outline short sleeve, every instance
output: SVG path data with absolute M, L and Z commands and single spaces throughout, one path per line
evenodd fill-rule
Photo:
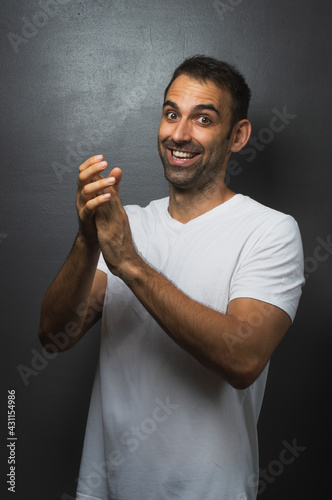
M 259 236 L 248 252 L 240 257 L 231 281 L 230 292 L 230 300 L 243 297 L 249 297 L 269 303 L 278 307 L 285 311 L 293 322 L 304 284 L 303 253 L 301 237 L 297 223 L 291 216 L 279 214 L 283 217 L 278 217 L 261 226 Z

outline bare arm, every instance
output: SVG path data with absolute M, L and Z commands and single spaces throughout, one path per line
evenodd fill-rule
M 101 314 L 104 295 L 106 287 L 106 274 L 96 270 L 100 250 L 94 218 L 95 209 L 108 199 L 109 194 L 101 193 L 111 185 L 116 185 L 117 179 L 111 175 L 107 178 L 103 178 L 100 174 L 107 166 L 107 162 L 102 161 L 103 156 L 99 155 L 88 159 L 80 167 L 77 196 L 77 208 L 80 224 L 80 230 L 70 253 L 67 259 L 45 294 L 42 305 L 39 335 L 41 342 L 46 349 L 53 350 L 63 350 L 72 347 L 99 318 Z M 62 342 L 57 341 L 57 336 L 63 338 Z
M 144 306 L 172 339 L 207 367 L 217 372 L 233 386 L 239 389 L 247 388 L 262 371 L 290 324 L 290 319 L 286 313 L 279 308 L 254 299 L 241 298 L 230 301 L 226 315 L 203 305 L 188 297 L 166 278 L 148 265 L 138 254 L 132 241 L 128 219 L 116 192 L 114 191 L 109 201 L 97 210 L 95 217 L 100 245 L 107 265 L 112 273 L 120 277 L 133 292 Z
M 137 260 L 135 264 L 125 270 L 124 280 L 140 301 L 172 339 L 190 353 L 204 365 L 223 376 L 231 385 L 239 389 L 245 388 L 252 384 L 264 368 L 290 324 L 290 319 L 286 313 L 277 307 L 253 299 L 245 298 L 236 299 L 230 302 L 226 315 L 221 313 L 199 303 L 188 297 L 164 277 L 158 273 L 143 261 Z
M 106 287 L 106 274 L 96 269 L 99 253 L 90 250 L 80 234 L 76 240 L 70 253 L 63 266 L 45 294 L 42 304 L 39 337 L 42 344 L 46 350 L 64 350 L 73 347 L 91 327 L 97 322 L 101 315 L 104 295 Z M 67 340 L 63 340 L 65 336 Z

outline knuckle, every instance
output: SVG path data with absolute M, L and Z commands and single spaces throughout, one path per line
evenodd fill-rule
M 82 189 L 82 193 L 85 197 L 86 196 L 89 194 L 89 189 L 87 185 L 84 185 Z
M 85 207 L 88 211 L 92 211 L 94 207 L 95 202 L 94 199 L 89 199 L 87 202 L 86 200 Z
M 81 172 L 78 177 L 78 185 L 82 185 L 84 181 L 84 177 Z

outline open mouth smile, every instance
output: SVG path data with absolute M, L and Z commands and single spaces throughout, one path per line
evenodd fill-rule
M 171 163 L 179 165 L 190 164 L 194 162 L 200 155 L 200 153 L 196 153 L 185 151 L 170 149 L 168 149 L 168 156 Z

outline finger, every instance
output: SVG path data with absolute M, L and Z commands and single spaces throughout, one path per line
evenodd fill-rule
M 103 155 L 96 155 L 89 158 L 83 163 L 79 166 L 79 170 L 80 172 L 84 170 L 89 167 L 95 163 L 98 163 L 102 161 L 103 159 Z
M 116 180 L 114 187 L 119 194 L 120 187 L 120 183 L 122 178 L 122 171 L 120 168 L 116 167 L 112 169 L 109 175 L 109 177 L 114 177 Z
M 103 162 L 94 163 L 80 172 L 79 175 L 78 183 L 80 187 L 81 187 L 89 182 L 90 182 L 97 179 L 102 179 L 102 176 L 99 174 L 102 172 L 106 169 L 108 165 L 106 161 L 101 161 Z
M 83 198 L 87 199 L 98 194 L 107 192 L 106 190 L 112 186 L 116 183 L 116 181 L 115 177 L 106 177 L 108 178 L 103 178 L 99 180 L 94 181 L 84 185 L 82 189 L 82 194 Z
M 106 193 L 91 199 L 86 203 L 81 212 L 81 217 L 84 221 L 87 217 L 91 217 L 96 209 L 107 202 L 110 198 L 111 197 L 111 193 Z

